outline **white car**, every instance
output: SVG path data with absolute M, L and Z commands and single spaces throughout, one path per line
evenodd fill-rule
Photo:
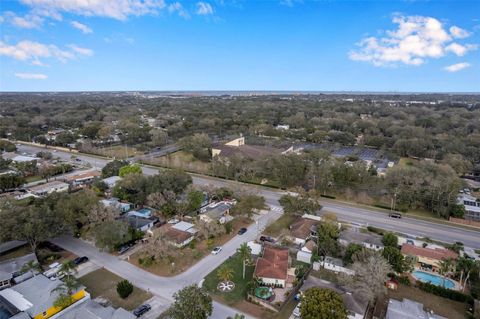
M 301 318 L 300 308 L 301 306 L 301 301 L 300 304 L 299 302 L 293 312 L 293 314 L 294 318 L 299 319 Z
M 211 253 L 214 255 L 218 254 L 222 249 L 222 247 L 220 246 L 218 246 L 214 248 Z

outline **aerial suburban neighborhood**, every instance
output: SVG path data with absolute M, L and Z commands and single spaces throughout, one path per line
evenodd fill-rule
M 229 0 L 0 0 L 0 319 L 480 319 L 480 1 L 471 0 L 354 0 Z

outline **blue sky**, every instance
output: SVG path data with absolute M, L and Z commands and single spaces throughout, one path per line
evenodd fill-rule
M 480 92 L 480 1 L 308 1 L 288 0 L 240 1 L 216 0 L 204 1 L 132 0 L 126 1 L 104 0 L 89 1 L 85 0 L 1 0 L 0 8 L 0 91 L 160 90 L 290 90 L 353 91 Z

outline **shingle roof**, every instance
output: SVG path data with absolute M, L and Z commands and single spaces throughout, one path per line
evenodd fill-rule
M 109 306 L 105 307 L 92 300 L 89 300 L 76 307 L 72 308 L 68 311 L 59 316 L 58 319 L 135 319 L 136 316 L 122 308 L 115 309 Z
M 177 229 L 173 228 L 172 225 L 168 224 L 164 226 L 165 228 L 165 235 L 169 241 L 173 242 L 177 244 L 181 244 L 193 236 L 190 232 L 184 231 Z
M 438 260 L 449 258 L 458 259 L 458 254 L 453 251 L 445 249 L 437 248 L 434 249 L 419 247 L 409 244 L 403 244 L 401 250 L 402 254 L 407 255 L 419 256 L 433 259 Z
M 256 263 L 255 274 L 258 277 L 280 279 L 287 280 L 288 263 L 288 249 L 282 249 L 265 246 L 263 256 L 258 258 Z
M 224 157 L 231 157 L 236 155 L 252 159 L 260 159 L 265 157 L 271 155 L 281 154 L 284 150 L 279 149 L 266 146 L 246 145 L 236 146 L 222 145 L 218 145 L 213 148 L 220 150 L 219 156 Z
M 291 231 L 291 235 L 296 238 L 305 239 L 306 239 L 310 236 L 311 232 L 311 227 L 318 224 L 318 221 L 317 221 L 310 219 L 302 218 L 298 218 L 290 227 Z

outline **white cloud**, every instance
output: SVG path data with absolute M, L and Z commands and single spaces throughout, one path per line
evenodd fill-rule
M 463 29 L 456 26 L 452 26 L 449 30 L 451 35 L 455 38 L 461 39 L 469 37 L 472 34 L 466 30 Z
M 5 21 L 15 26 L 16 27 L 24 29 L 32 29 L 41 27 L 43 23 L 44 19 L 37 15 L 33 14 L 28 14 L 22 17 L 17 15 L 13 12 L 9 11 L 7 11 L 2 18 L 2 21 Z
M 92 56 L 94 52 L 93 51 L 93 50 L 87 48 L 83 48 L 78 46 L 74 44 L 71 44 L 67 46 L 74 52 L 80 55 L 87 56 Z
M 24 40 L 14 45 L 10 45 L 4 42 L 0 41 L 0 55 L 8 56 L 17 60 L 28 62 L 34 65 L 44 66 L 42 59 L 55 59 L 64 63 L 70 60 L 74 59 L 80 55 L 88 56 L 93 54 L 92 50 L 70 45 L 70 50 L 60 49 L 56 45 L 39 43 L 34 41 Z
M 470 63 L 462 62 L 464 63 L 459 63 L 448 66 L 443 69 L 447 71 L 450 72 L 457 72 L 466 68 L 470 67 L 471 65 Z
M 21 79 L 34 80 L 44 80 L 48 78 L 48 76 L 44 74 L 32 73 L 15 73 L 14 75 L 19 78 Z
M 205 2 L 197 2 L 196 7 L 197 5 L 197 8 L 196 13 L 199 15 L 209 15 L 213 14 L 214 11 L 212 6 L 209 3 Z
M 108 17 L 120 20 L 124 20 L 131 16 L 139 16 L 147 14 L 156 14 L 158 9 L 161 9 L 165 7 L 165 2 L 162 0 L 72 0 L 68 1 L 62 0 L 21 0 L 21 2 L 35 9 L 44 11 L 50 15 L 48 16 L 59 16 L 61 12 L 73 13 L 86 16 L 99 16 Z
M 77 21 L 72 21 L 71 24 L 73 27 L 83 32 L 84 34 L 88 34 L 93 32 L 93 30 L 89 27 L 88 26 Z
M 177 12 L 179 16 L 180 16 L 187 19 L 191 17 L 190 16 L 187 11 L 183 8 L 182 4 L 178 2 L 174 2 L 170 4 L 169 4 L 167 8 L 169 12 L 169 13 L 173 13 Z
M 373 37 L 364 38 L 358 43 L 359 49 L 350 52 L 349 56 L 352 60 L 369 62 L 376 66 L 391 66 L 401 63 L 409 65 L 420 65 L 430 58 L 440 58 L 450 51 L 459 56 L 464 55 L 467 51 L 475 49 L 476 45 L 463 45 L 453 42 L 453 38 L 444 28 L 440 21 L 432 17 L 414 16 L 394 16 L 392 22 L 398 25 L 397 30 L 390 30 L 385 32 L 386 36 L 381 38 Z M 455 28 L 455 32 L 459 32 Z

